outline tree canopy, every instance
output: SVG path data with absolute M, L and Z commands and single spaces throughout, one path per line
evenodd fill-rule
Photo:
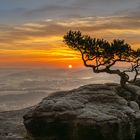
M 95 73 L 105 72 L 111 74 L 116 74 L 120 76 L 120 82 L 121 86 L 125 87 L 127 82 L 131 83 L 129 82 L 135 81 L 139 73 L 140 61 L 140 49 L 135 50 L 131 48 L 132 47 L 123 40 L 118 39 L 114 39 L 111 43 L 106 40 L 102 39 L 94 38 L 89 37 L 91 36 L 85 35 L 81 35 L 83 34 L 79 31 L 69 31 L 64 37 L 64 42 L 71 48 L 75 50 L 80 52 L 85 66 L 87 67 L 91 67 Z M 116 63 L 120 62 L 131 63 L 131 68 L 124 70 L 123 71 L 119 69 L 111 69 Z M 130 80 L 129 75 L 126 73 L 128 72 L 135 72 L 135 76 L 134 76 L 133 80 Z

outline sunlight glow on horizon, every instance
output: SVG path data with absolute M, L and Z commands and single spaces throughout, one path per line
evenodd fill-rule
M 16 66 L 21 65 L 21 63 L 31 65 L 39 66 L 43 65 L 52 65 L 60 67 L 64 67 L 70 64 L 73 66 L 79 66 L 83 65 L 81 61 L 81 56 L 75 51 L 69 48 L 64 44 L 63 40 L 63 36 L 70 30 L 80 30 L 84 34 L 90 35 L 92 37 L 103 38 L 111 42 L 114 39 L 123 39 L 133 47 L 131 48 L 139 48 L 140 44 L 139 38 L 140 36 L 140 28 L 134 29 L 137 27 L 133 27 L 130 19 L 126 19 L 126 21 L 121 17 L 102 17 L 98 18 L 92 17 L 84 17 L 86 18 L 81 18 L 65 20 L 55 20 L 40 22 L 30 23 L 26 23 L 22 25 L 18 25 L 13 27 L 5 26 L 5 28 L 1 27 L 6 32 L 0 31 L 0 66 L 5 65 L 5 66 L 11 64 L 12 65 L 16 64 Z M 130 22 L 131 27 L 122 25 L 127 21 Z M 123 23 L 120 27 L 119 21 Z
M 68 66 L 69 69 L 72 69 L 73 67 L 70 63 Z

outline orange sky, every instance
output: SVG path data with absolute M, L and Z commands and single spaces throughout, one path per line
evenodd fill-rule
M 75 52 L 66 47 L 60 47 L 60 50 L 57 46 L 56 48 L 52 48 L 47 50 L 40 50 L 36 49 L 36 50 L 31 49 L 23 50 L 1 50 L 0 55 L 0 66 L 3 67 L 13 67 L 11 66 L 19 67 L 17 66 L 22 67 L 26 66 L 29 67 L 46 67 L 63 68 L 67 68 L 70 63 L 71 65 L 72 63 L 73 67 L 79 67 L 82 65 L 82 61 L 79 55 Z
M 36 67 L 52 67 L 57 68 L 55 67 L 66 68 L 70 63 L 75 67 L 79 67 L 83 65 L 80 55 L 76 52 L 68 48 L 63 42 L 63 37 L 69 29 L 76 30 L 80 30 L 83 34 L 87 34 L 93 37 L 97 37 L 106 39 L 110 41 L 114 39 L 124 39 L 128 43 L 134 48 L 139 48 L 140 42 L 140 28 L 138 23 L 140 23 L 137 19 L 133 19 L 133 23 L 129 17 L 117 17 L 96 17 L 72 18 L 68 20 L 50 20 L 52 19 L 37 22 L 27 23 L 19 25 L 6 25 L 4 26 L 0 25 L 1 30 L 0 31 L 0 67 L 27 67 L 31 66 Z

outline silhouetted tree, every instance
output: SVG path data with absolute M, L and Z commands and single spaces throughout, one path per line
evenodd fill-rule
M 87 67 L 91 67 L 95 73 L 105 72 L 111 74 L 116 74 L 120 76 L 120 83 L 122 87 L 126 87 L 126 83 L 129 82 L 134 82 L 136 79 L 139 73 L 138 74 L 140 63 L 140 49 L 136 50 L 133 50 L 130 45 L 124 42 L 124 40 L 118 40 L 120 39 L 115 40 L 111 43 L 103 39 L 101 39 L 91 38 L 90 36 L 86 35 L 82 35 L 80 31 L 69 31 L 64 37 L 64 42 L 71 48 L 75 50 L 80 52 L 85 66 Z M 130 68 L 126 70 L 120 70 L 119 68 L 113 69 L 112 68 L 116 63 L 120 63 L 118 62 L 131 63 L 131 68 Z M 128 72 L 135 72 L 135 74 L 134 78 L 130 80 Z

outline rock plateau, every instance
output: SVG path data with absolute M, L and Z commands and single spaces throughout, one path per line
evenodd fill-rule
M 128 85 L 128 88 L 126 89 L 121 88 L 118 84 L 112 84 L 101 84 L 87 85 L 68 91 L 56 92 L 44 99 L 33 109 L 24 115 L 24 124 L 26 128 L 28 136 L 29 136 L 35 140 L 136 140 L 140 139 L 140 108 L 139 110 L 140 102 L 140 87 L 135 85 Z

